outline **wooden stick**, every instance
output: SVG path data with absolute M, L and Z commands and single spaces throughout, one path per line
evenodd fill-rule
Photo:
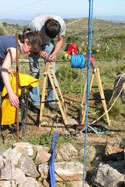
M 40 129 L 41 125 L 43 114 L 44 105 L 45 103 L 44 104 L 45 100 L 45 94 L 46 90 L 47 78 L 47 74 L 49 66 L 49 63 L 46 63 L 46 66 L 44 71 L 44 75 L 42 89 L 41 95 L 42 95 L 41 101 L 40 106 L 41 104 L 40 108 L 40 112 L 39 121 L 39 127 Z
M 63 110 L 60 100 L 55 87 L 51 76 L 50 73 L 51 72 L 48 72 L 48 76 L 51 84 L 54 92 L 57 100 L 58 102 L 57 103 L 58 105 L 63 118 L 64 123 L 66 126 L 66 117 Z
M 19 71 L 18 66 L 19 68 L 18 61 L 18 36 L 16 33 L 16 94 L 18 97 L 18 93 L 19 79 Z M 18 117 L 19 112 L 19 108 L 16 108 L 16 116 L 17 130 L 17 141 L 19 141 L 19 115 Z
M 58 101 L 57 105 L 58 104 L 63 120 L 65 125 L 67 124 L 66 121 L 66 111 L 63 111 L 62 105 L 63 104 L 64 106 L 64 101 L 61 91 L 59 87 L 59 85 L 54 72 L 52 66 L 48 61 L 46 64 L 46 65 L 44 73 L 44 76 L 42 90 L 42 96 L 40 110 L 39 123 L 39 127 L 40 129 L 41 125 L 43 113 L 45 98 L 45 94 L 46 88 L 47 76 L 48 78 L 49 79 L 54 92 L 57 100 Z M 60 100 L 56 90 L 55 85 L 54 86 L 53 80 L 51 76 L 51 73 L 56 83 L 57 89 L 60 95 L 61 99 L 61 102 Z M 62 104 L 61 103 L 62 100 Z
M 100 95 L 102 102 L 104 110 L 106 114 L 108 124 L 110 127 L 110 121 L 107 108 L 106 102 L 103 90 L 101 81 L 99 69 L 97 67 L 95 73 L 95 74 L 98 86 Z
M 97 69 L 97 65 L 96 67 L 94 63 L 93 65 L 93 73 L 91 77 L 90 88 L 90 94 L 91 92 L 92 86 L 94 78 L 94 74 L 95 75 L 99 91 L 102 102 L 103 107 L 106 114 L 108 125 L 110 125 L 110 121 L 108 112 L 105 98 L 103 89 L 102 85 L 101 80 L 99 69 L 98 67 Z M 84 112 L 82 114 L 82 119 L 81 123 L 84 124 L 85 119 L 85 115 L 86 109 L 84 109 Z M 84 102 L 83 103 L 84 99 L 84 97 L 83 95 L 82 105 L 83 106 Z M 83 107 L 82 107 L 82 108 L 83 111 Z M 85 88 L 86 90 L 86 87 Z
M 83 96 L 81 108 L 82 110 L 82 118 L 81 123 L 84 124 L 86 112 L 86 104 L 84 108 L 83 107 L 83 106 L 85 102 L 84 99 L 85 101 L 86 97 L 86 93 L 87 85 L 87 81 L 86 79 L 85 85 L 85 100 L 84 98 L 84 93 Z M 89 93 L 90 95 L 91 93 L 91 91 L 94 78 L 94 71 L 91 76 L 90 84 Z
M 51 64 L 50 65 L 50 70 L 53 77 L 55 81 L 57 89 L 58 89 L 59 95 L 63 104 L 64 104 L 64 103 L 63 94 L 62 96 L 61 90 L 58 83 L 57 79 L 53 70 L 53 68 Z

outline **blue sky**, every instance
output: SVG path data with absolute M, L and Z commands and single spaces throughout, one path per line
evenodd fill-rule
M 4 0 L 0 2 L 0 19 L 6 18 L 15 19 L 22 19 L 29 20 L 40 13 L 49 14 L 59 15 L 63 17 L 64 18 L 73 18 L 88 17 L 88 11 L 89 5 L 88 0 L 20 0 L 22 1 L 16 0 Z M 125 16 L 125 0 L 94 0 L 94 9 L 93 13 L 94 17 L 99 16 Z

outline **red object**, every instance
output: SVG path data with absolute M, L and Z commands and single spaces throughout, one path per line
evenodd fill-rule
M 96 62 L 96 59 L 95 58 L 91 56 L 91 62 Z M 86 60 L 89 60 L 89 57 L 87 56 L 85 56 Z
M 67 54 L 72 55 L 77 55 L 77 44 L 69 44 L 68 49 L 66 52 Z
M 81 131 L 81 130 L 85 129 L 85 125 L 78 125 L 77 128 L 77 130 Z

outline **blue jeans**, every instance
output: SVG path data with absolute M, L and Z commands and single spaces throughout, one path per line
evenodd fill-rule
M 1 74 L 1 64 L 0 67 L 0 107 L 2 102 L 1 95 L 4 85 L 3 80 Z
M 29 57 L 30 74 L 32 76 L 38 79 L 39 79 L 40 73 L 40 56 L 38 55 L 30 54 Z M 30 97 L 32 101 L 32 104 L 35 105 L 39 105 L 40 103 L 40 92 L 39 85 L 36 87 L 31 88 L 30 93 Z M 47 101 L 49 101 L 49 104 L 55 104 L 56 102 L 56 97 L 53 90 L 50 82 L 48 78 L 48 92 Z M 41 50 L 47 52 L 48 56 L 53 52 L 54 48 L 54 43 L 52 40 L 50 43 L 42 45 L 41 48 Z M 56 73 L 55 70 L 55 62 L 51 62 L 51 63 L 53 67 L 54 73 Z M 55 82 L 52 76 L 53 81 L 55 85 L 56 86 Z

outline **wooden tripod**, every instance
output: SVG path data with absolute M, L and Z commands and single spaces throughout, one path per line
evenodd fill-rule
M 43 82 L 42 91 L 41 95 L 42 94 L 41 102 L 40 111 L 39 123 L 39 127 L 41 127 L 42 118 L 43 114 L 43 112 L 45 101 L 46 86 L 47 84 L 47 77 L 49 78 L 50 82 L 56 97 L 57 103 L 59 107 L 65 126 L 66 124 L 66 111 L 64 105 L 64 101 L 59 85 L 52 67 L 51 63 L 47 62 L 46 61 L 46 66 L 45 68 Z M 54 80 L 56 84 L 56 88 L 55 85 L 53 81 Z M 58 90 L 58 94 L 57 92 Z M 58 95 L 59 92 L 59 96 Z M 60 98 L 58 97 L 60 96 Z
M 106 103 L 104 94 L 102 85 L 101 80 L 99 68 L 96 67 L 94 63 L 95 62 L 91 62 L 93 68 L 93 72 L 91 76 L 90 83 L 89 93 L 91 93 L 92 86 L 94 78 L 95 75 L 96 79 L 100 95 L 102 102 L 103 107 L 105 112 L 108 124 L 109 125 L 110 125 L 110 121 L 108 112 Z M 86 112 L 86 109 L 82 110 L 83 111 L 82 118 L 82 124 L 84 124 Z M 84 101 L 86 98 L 83 97 L 85 97 L 83 93 L 82 103 L 81 105 L 82 109 L 83 109 Z M 85 83 L 85 92 L 86 94 L 87 84 L 87 80 Z

